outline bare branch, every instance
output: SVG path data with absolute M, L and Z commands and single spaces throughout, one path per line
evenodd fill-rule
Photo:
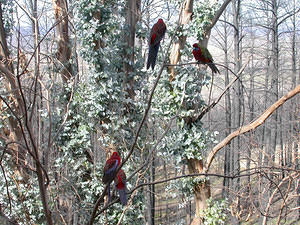
M 249 124 L 242 127 L 233 132 L 224 139 L 219 144 L 214 147 L 208 156 L 206 163 L 206 167 L 205 169 L 206 173 L 208 171 L 213 160 L 218 151 L 220 150 L 229 143 L 234 138 L 242 134 L 250 131 L 255 129 L 265 122 L 265 121 L 275 110 L 281 106 L 288 100 L 294 96 L 300 93 L 300 85 L 297 86 L 297 87 L 284 96 L 282 97 L 271 106 L 258 118 L 254 121 Z

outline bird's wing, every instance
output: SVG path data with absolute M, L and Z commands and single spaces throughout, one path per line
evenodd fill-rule
M 163 38 L 165 34 L 166 30 L 166 28 L 165 24 L 160 24 L 156 23 L 152 28 L 150 33 L 149 44 L 153 46 L 158 44 Z
M 109 174 L 116 170 L 118 165 L 118 160 L 113 160 L 115 161 L 110 163 L 112 164 L 108 164 L 108 168 L 104 171 L 105 174 Z
M 201 49 L 201 51 L 204 57 L 208 59 L 213 62 L 213 60 L 212 56 L 208 50 L 208 49 L 204 47 L 200 47 Z

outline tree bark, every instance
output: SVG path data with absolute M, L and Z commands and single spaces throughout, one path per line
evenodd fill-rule
M 203 224 L 204 214 L 203 216 L 204 211 L 207 207 L 207 201 L 211 196 L 210 181 L 203 177 L 203 181 L 199 183 L 194 186 L 195 201 L 196 207 L 195 216 L 191 224 L 192 225 L 196 225 Z M 204 171 L 203 165 L 203 161 L 201 160 L 193 159 L 189 159 L 188 162 L 189 173 L 203 173 Z
M 225 96 L 225 122 L 226 124 L 225 137 L 229 135 L 231 132 L 232 123 L 231 120 L 231 116 L 232 112 L 231 107 L 231 94 L 228 90 Z M 224 161 L 224 175 L 230 175 L 231 171 L 231 153 L 232 155 L 231 149 L 231 145 L 227 145 L 226 147 Z M 224 65 L 228 68 L 229 68 L 228 51 L 228 36 L 227 32 L 228 26 L 226 22 L 224 24 Z M 224 178 L 223 181 L 223 185 L 222 196 L 225 198 L 229 197 L 228 196 L 228 190 L 230 186 L 230 181 L 228 178 Z M 224 73 L 225 79 L 225 86 L 226 88 L 229 84 L 229 73 L 227 68 Z M 223 20 L 227 21 L 227 17 Z
M 240 48 L 241 50 L 240 27 L 240 0 L 233 0 L 232 3 L 233 18 L 234 34 L 234 72 L 236 73 L 240 70 L 241 66 L 241 53 Z M 243 98 L 242 87 L 241 88 L 242 79 L 240 78 L 238 82 L 234 85 L 233 112 L 233 127 L 240 127 L 242 119 Z M 241 140 L 239 136 L 238 136 L 233 143 L 234 149 L 232 156 L 232 169 L 235 173 L 239 174 L 240 170 L 240 166 L 241 144 Z M 233 186 L 235 193 L 239 193 L 240 189 L 240 178 L 233 181 Z M 239 195 L 236 196 L 237 200 L 237 214 L 240 210 L 240 199 Z M 238 217 L 232 217 L 232 224 L 239 224 Z
M 72 54 L 72 49 L 73 45 L 70 39 L 69 32 L 69 17 L 68 0 L 52 0 L 55 20 L 57 24 L 56 28 L 57 40 L 57 50 L 55 54 L 56 58 L 59 63 L 59 73 L 64 85 L 68 84 L 74 76 L 74 72 L 72 68 L 71 60 Z M 57 202 L 59 210 L 61 211 L 65 221 L 72 221 L 73 217 L 69 213 L 72 209 L 71 207 L 72 203 L 72 199 L 68 196 L 66 192 L 59 192 Z M 67 175 L 68 168 L 62 172 L 67 174 L 57 175 L 56 179 L 58 184 L 61 184 L 61 182 L 64 182 L 61 177 Z M 65 90 L 67 97 L 70 98 L 71 92 Z M 65 111 L 67 111 L 67 103 L 64 104 Z M 59 221 L 61 219 L 56 216 L 55 220 Z M 71 113 L 71 117 L 73 116 Z
M 62 69 L 60 71 L 63 82 L 66 83 L 72 78 L 73 74 L 71 65 L 70 61 L 71 57 L 71 49 L 72 45 L 69 36 L 69 24 L 68 9 L 68 5 L 67 0 L 53 0 L 54 15 L 57 23 L 57 29 L 56 29 L 58 36 L 58 49 L 56 53 L 56 57 L 61 64 Z
M 125 74 L 124 85 L 128 94 L 131 99 L 133 99 L 135 95 L 134 88 L 134 80 L 131 74 L 134 70 L 134 66 L 133 68 L 135 57 L 135 42 L 136 24 L 139 19 L 140 13 L 141 1 L 139 0 L 128 0 L 127 2 L 126 9 L 127 7 L 126 23 L 124 23 L 128 25 L 128 29 L 125 29 L 124 34 L 125 43 L 126 43 L 124 51 L 124 68 Z
M 174 65 L 178 63 L 180 61 L 181 55 L 180 51 L 183 49 L 186 42 L 186 38 L 188 38 L 184 35 L 183 35 L 178 38 L 178 40 L 172 46 L 170 55 L 169 60 L 170 60 L 170 64 Z M 183 25 L 187 24 L 192 20 L 193 6 L 194 1 L 192 0 L 185 0 L 185 1 L 181 9 L 181 12 L 179 16 L 179 25 Z M 170 75 L 169 80 L 172 81 L 175 79 L 176 74 L 175 69 L 175 67 L 170 67 L 169 70 Z
M 14 72 L 12 60 L 10 54 L 7 43 L 6 37 L 6 33 L 4 29 L 2 5 L 0 2 L 0 64 L 2 69 L 0 70 L 5 78 L 5 85 L 8 92 L 11 93 L 8 98 L 10 106 L 14 110 L 15 116 L 8 117 L 8 128 L 3 136 L 7 136 L 7 142 L 10 142 L 9 148 L 13 150 L 9 152 L 15 157 L 15 164 L 16 168 L 16 172 L 20 173 L 23 178 L 25 183 L 28 175 L 24 170 L 24 166 L 26 163 L 26 150 L 22 146 L 16 143 L 23 143 L 23 138 L 20 126 L 16 117 L 22 118 L 24 116 L 25 110 L 24 104 L 19 88 Z M 1 99 L 1 103 L 3 104 L 3 99 Z

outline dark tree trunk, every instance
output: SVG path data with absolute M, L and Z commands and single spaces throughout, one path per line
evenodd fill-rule
M 232 128 L 231 119 L 231 113 L 232 115 L 231 106 L 231 95 L 230 91 L 227 91 L 225 97 L 225 118 L 226 124 L 225 137 L 228 136 L 231 132 L 231 126 Z M 230 175 L 231 171 L 231 146 L 230 144 L 225 147 L 224 168 L 224 174 L 226 175 Z M 227 68 L 229 67 L 228 48 L 227 31 L 228 27 L 227 23 L 224 23 L 224 63 L 226 67 Z M 223 187 L 222 194 L 224 198 L 229 198 L 228 191 L 230 187 L 230 181 L 228 178 L 224 178 L 223 181 Z M 229 83 L 229 74 L 228 69 L 226 69 L 224 73 L 225 77 L 225 88 Z M 226 17 L 225 20 L 226 22 Z

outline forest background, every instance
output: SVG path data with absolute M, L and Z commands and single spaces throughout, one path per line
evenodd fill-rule
M 195 224 L 296 224 L 300 219 L 299 149 L 300 143 L 300 99 L 299 20 L 300 2 L 296 0 L 197 0 L 173 0 L 169 1 L 143 0 L 116 1 L 112 0 L 0 0 L 0 165 L 1 169 L 0 190 L 0 224 L 11 224 Z M 127 173 L 128 205 L 123 207 L 114 193 L 110 203 L 105 196 L 107 188 L 101 181 L 104 163 L 113 151 L 118 151 L 123 158 L 122 169 Z M 148 51 L 148 38 L 152 25 L 161 17 L 167 25 L 167 31 L 160 47 L 155 69 L 146 71 L 145 67 Z M 198 42 L 209 49 L 221 74 L 214 74 L 204 65 L 197 65 L 192 54 L 192 44 Z

